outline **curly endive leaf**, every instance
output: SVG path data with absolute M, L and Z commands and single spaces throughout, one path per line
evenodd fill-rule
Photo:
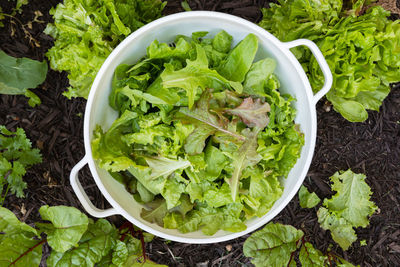
M 256 267 L 260 266 L 287 266 L 291 257 L 291 253 L 297 250 L 297 242 L 303 237 L 304 233 L 289 225 L 284 225 L 277 223 L 269 223 L 262 229 L 252 234 L 245 242 L 243 248 L 244 255 L 248 257 L 252 257 L 252 263 L 256 265 Z

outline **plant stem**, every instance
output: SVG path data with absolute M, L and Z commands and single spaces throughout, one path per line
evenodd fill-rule
M 47 242 L 47 239 L 43 239 L 32 247 L 30 248 L 22 254 L 16 259 L 11 263 L 10 264 L 9 266 L 15 265 L 17 261 L 31 252 L 37 247 L 46 242 Z

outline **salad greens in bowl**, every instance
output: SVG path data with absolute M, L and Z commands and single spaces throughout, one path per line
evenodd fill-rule
M 310 165 L 316 141 L 316 103 L 329 90 L 332 83 L 332 75 L 322 54 L 313 42 L 303 39 L 283 43 L 257 25 L 232 15 L 206 11 L 193 11 L 166 16 L 144 26 L 131 34 L 115 48 L 103 64 L 94 81 L 87 101 L 84 119 L 84 141 L 86 154 L 71 171 L 70 178 L 71 186 L 85 210 L 94 217 L 105 217 L 118 214 L 149 233 L 174 241 L 189 243 L 214 243 L 233 239 L 255 230 L 273 219 L 289 202 L 300 188 Z M 323 88 L 314 95 L 304 70 L 289 49 L 301 45 L 308 46 L 321 67 L 325 80 Z M 95 207 L 88 197 L 79 181 L 79 172 L 87 163 L 97 186 L 112 207 L 104 210 Z
M 258 48 L 258 38 L 250 33 L 233 48 L 232 36 L 223 30 L 209 38 L 206 32 L 194 32 L 191 37 L 178 35 L 173 43 L 159 43 L 156 39 L 148 46 L 146 56 L 134 64 L 121 64 L 115 70 L 108 102 L 120 115 L 106 132 L 99 126 L 95 128 L 92 144 L 93 157 L 101 167 L 110 172 L 113 177 L 122 183 L 138 203 L 145 205 L 140 214 L 143 219 L 166 228 L 178 229 L 182 233 L 200 230 L 207 235 L 213 235 L 219 230 L 238 232 L 246 229 L 245 220 L 256 216 L 261 217 L 267 213 L 284 191 L 279 179 L 286 176 L 299 158 L 305 138 L 294 121 L 296 111 L 292 106 L 293 96 L 279 93 L 280 81 L 274 73 L 276 61 L 269 57 L 254 61 Z

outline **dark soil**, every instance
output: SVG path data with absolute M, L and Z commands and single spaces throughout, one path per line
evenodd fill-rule
M 306 186 L 323 198 L 331 195 L 328 177 L 337 171 L 351 169 L 356 172 L 361 172 L 367 175 L 367 181 L 374 193 L 372 198 L 380 209 L 371 218 L 370 226 L 365 229 L 357 229 L 359 240 L 366 240 L 367 246 L 360 246 L 358 241 L 345 253 L 332 240 L 329 233 L 321 229 L 317 221 L 316 209 L 300 209 L 297 195 L 284 210 L 273 220 L 303 229 L 307 239 L 319 249 L 325 252 L 330 248 L 332 252 L 354 263 L 364 266 L 400 266 L 400 86 L 394 86 L 391 93 L 384 102 L 379 113 L 370 111 L 368 120 L 363 123 L 350 123 L 333 110 L 328 111 L 330 106 L 322 101 L 317 105 L 318 117 L 318 137 L 313 161 L 305 182 Z M 17 127 L 23 127 L 35 146 L 41 149 L 44 162 L 31 168 L 24 178 L 28 185 L 25 198 L 19 199 L 11 195 L 7 198 L 4 206 L 12 210 L 20 218 L 30 224 L 39 219 L 38 209 L 42 205 L 63 205 L 74 206 L 83 210 L 69 184 L 69 174 L 72 168 L 84 155 L 83 136 L 83 117 L 86 101 L 82 99 L 67 100 L 62 94 L 68 85 L 67 75 L 50 70 L 44 83 L 34 91 L 42 99 L 42 104 L 35 108 L 28 106 L 25 96 L 14 96 L 0 95 L 0 123 L 13 131 Z M 24 7 L 21 15 L 17 15 L 18 20 L 5 18 L 5 28 L 0 28 L 0 49 L 13 56 L 43 60 L 45 52 L 52 46 L 52 39 L 41 32 L 51 19 L 47 11 L 61 1 L 51 0 L 31 0 L 28 6 Z M 251 265 L 249 259 L 243 256 L 242 247 L 245 237 L 227 242 L 208 245 L 194 245 L 171 242 L 157 238 L 146 247 L 151 260 L 171 266 L 234 266 Z M 266 1 L 256 0 L 217 1 L 194 0 L 188 2 L 193 10 L 213 10 L 234 14 L 255 22 L 261 19 L 260 7 L 267 7 Z M 100 208 L 109 206 L 97 189 L 88 170 L 84 169 L 80 174 L 80 179 L 92 201 Z M 35 44 L 23 30 L 21 25 L 33 20 L 37 9 L 43 14 L 43 23 L 34 22 L 31 29 L 24 26 L 40 46 L 36 48 Z M 168 14 L 183 11 L 179 1 L 170 0 L 164 13 Z M 0 5 L 5 13 L 10 13 L 13 2 L 2 0 Z M 123 223 L 123 217 L 115 216 L 110 219 L 117 224 Z M 48 253 L 48 247 L 43 252 Z

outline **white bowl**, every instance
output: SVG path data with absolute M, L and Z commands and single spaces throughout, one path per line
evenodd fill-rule
M 84 140 L 86 155 L 72 170 L 70 176 L 71 184 L 78 198 L 88 213 L 95 217 L 106 217 L 111 215 L 120 214 L 135 225 L 157 236 L 175 241 L 189 243 L 212 243 L 224 241 L 239 237 L 256 229 L 270 221 L 286 206 L 296 193 L 301 185 L 308 171 L 314 151 L 316 136 L 316 116 L 315 103 L 330 89 L 332 82 L 332 76 L 328 66 L 322 54 L 314 43 L 308 40 L 302 39 L 287 43 L 283 43 L 262 28 L 248 21 L 235 16 L 216 12 L 202 11 L 195 11 L 166 16 L 150 23 L 134 32 L 118 45 L 105 61 L 94 80 L 87 103 L 84 120 Z M 207 31 L 212 35 L 222 30 L 232 35 L 234 44 L 241 40 L 251 32 L 259 38 L 259 49 L 256 56 L 256 60 L 268 57 L 274 58 L 278 64 L 275 72 L 281 83 L 281 92 L 288 93 L 298 99 L 294 104 L 297 110 L 296 122 L 304 134 L 305 142 L 300 157 L 286 179 L 283 179 L 284 192 L 265 216 L 248 220 L 246 230 L 236 233 L 219 231 L 212 236 L 206 236 L 200 231 L 184 234 L 172 229 L 165 229 L 155 224 L 151 224 L 140 217 L 141 205 L 135 202 L 131 194 L 126 191 L 124 186 L 111 177 L 107 171 L 98 167 L 92 156 L 91 141 L 94 128 L 98 124 L 107 130 L 119 114 L 108 105 L 108 97 L 111 91 L 111 83 L 114 71 L 118 65 L 124 63 L 133 64 L 145 55 L 146 49 L 152 41 L 156 39 L 161 42 L 173 42 L 176 36 L 181 34 L 190 36 L 195 31 Z M 301 66 L 288 48 L 304 45 L 310 49 L 319 63 L 325 77 L 324 87 L 314 96 L 306 75 Z M 100 210 L 93 205 L 84 191 L 78 179 L 78 172 L 85 164 L 89 164 L 90 170 L 98 187 L 113 208 L 105 210 Z

